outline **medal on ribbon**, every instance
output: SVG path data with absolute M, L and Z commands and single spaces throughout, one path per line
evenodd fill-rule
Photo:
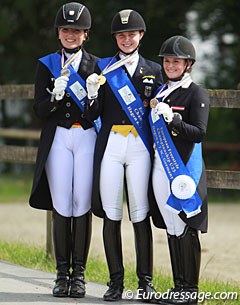
M 65 76 L 69 77 L 71 73 L 69 69 L 68 68 L 68 67 L 77 57 L 80 53 L 81 52 L 81 48 L 78 52 L 73 54 L 64 62 L 64 52 L 62 49 L 61 65 L 62 68 L 60 74 L 62 75 L 60 76 Z
M 131 60 L 137 56 L 138 56 L 138 53 L 136 52 L 123 58 L 119 60 L 111 65 L 113 59 L 117 56 L 115 55 L 99 76 L 99 85 L 104 85 L 106 81 L 106 77 L 104 75 L 117 69 L 127 63 Z

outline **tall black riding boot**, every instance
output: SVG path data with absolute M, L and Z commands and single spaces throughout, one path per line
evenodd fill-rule
M 170 290 L 168 299 L 162 299 L 158 302 L 161 304 L 176 305 L 197 305 L 198 283 L 200 266 L 201 254 L 201 249 L 197 231 L 194 229 L 187 227 L 184 232 L 180 237 L 168 235 L 169 248 L 172 268 L 174 282 L 175 286 L 174 289 Z
M 145 302 L 150 302 L 152 298 L 154 300 L 155 290 L 152 283 L 153 261 L 153 254 L 152 235 L 152 231 L 149 216 L 146 219 L 140 222 L 133 224 L 135 236 L 136 259 L 137 263 L 136 269 L 138 278 L 139 279 L 138 284 L 138 289 L 139 297 Z
M 71 218 L 62 216 L 53 210 L 52 214 L 53 236 L 53 241 L 56 263 L 57 277 L 55 281 L 55 285 L 53 289 L 53 296 L 58 297 L 64 297 L 68 296 L 70 280 L 69 282 L 70 257 L 71 249 Z
M 178 240 L 177 236 L 168 234 L 167 236 L 168 238 L 168 243 L 170 256 L 172 271 L 174 284 L 174 288 L 170 291 L 177 291 L 182 289 L 183 281 L 183 270 L 181 260 L 180 246 L 179 239 Z
M 200 271 L 201 255 L 201 247 L 198 235 L 198 232 L 194 229 L 188 227 L 183 236 L 179 238 L 180 247 L 180 251 L 182 259 L 183 271 L 183 292 L 185 292 L 185 303 L 183 302 L 177 304 L 192 305 L 197 305 L 197 300 L 199 276 Z
M 92 223 L 92 216 L 90 211 L 84 215 L 79 217 L 73 217 L 72 226 L 72 273 L 71 278 L 70 297 L 80 298 L 84 297 L 86 292 L 85 288 L 84 273 L 88 255 L 91 237 Z
M 109 288 L 104 295 L 103 298 L 106 301 L 116 301 L 122 299 L 123 287 L 124 271 L 122 255 L 121 227 L 121 221 L 115 221 L 111 220 L 106 217 L 104 220 L 103 233 L 103 238 L 106 257 L 109 271 L 110 275 L 110 281 L 108 284 Z

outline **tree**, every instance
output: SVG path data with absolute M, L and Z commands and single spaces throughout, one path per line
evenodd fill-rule
M 49 1 L 43 0 L 39 1 L 25 0 L 5 0 L 1 1 L 0 20 L 0 55 L 2 59 L 0 78 L 0 84 L 17 83 L 33 83 L 36 63 L 38 57 L 42 56 L 49 52 L 57 48 L 57 42 L 54 36 L 53 24 L 56 11 L 64 1 L 53 0 Z
M 35 68 L 37 59 L 42 56 L 59 48 L 53 25 L 57 10 L 68 1 L 58 0 L 20 0 L 2 0 L 0 14 L 0 55 L 2 59 L 0 78 L 0 84 L 15 83 L 32 83 L 34 79 Z M 161 43 L 167 38 L 173 34 L 183 34 L 185 30 L 185 24 L 186 12 L 194 1 L 188 0 L 183 1 L 173 0 L 170 5 L 166 2 L 159 4 L 159 0 L 138 1 L 132 0 L 128 1 L 124 0 L 117 2 L 114 0 L 90 0 L 86 3 L 83 1 L 89 9 L 92 15 L 92 29 L 90 33 L 90 41 L 86 44 L 86 48 L 91 52 L 99 56 L 109 56 L 114 54 L 115 44 L 111 36 L 110 31 L 111 21 L 114 15 L 121 9 L 130 8 L 137 10 L 145 19 L 147 26 L 147 32 L 143 40 L 141 49 L 144 56 L 157 60 L 157 56 Z
M 235 0 L 223 1 L 225 0 L 202 0 L 195 2 L 193 8 L 197 13 L 197 31 L 203 40 L 209 39 L 213 39 L 216 45 L 215 56 L 211 58 L 211 61 L 213 69 L 210 73 L 205 75 L 205 83 L 208 88 L 231 89 L 239 89 L 240 79 L 240 21 L 239 16 L 240 2 Z M 216 142 L 226 142 L 239 143 L 240 134 L 238 126 L 239 116 L 239 110 L 233 109 L 211 109 L 206 140 Z M 231 162 L 235 160 L 239 160 L 239 151 L 233 151 L 231 152 L 218 152 L 218 155 L 209 153 L 207 156 L 210 164 L 215 164 L 227 160 Z M 208 62 L 203 59 L 202 64 L 203 66 Z
M 197 10 L 197 30 L 203 40 L 211 38 L 216 40 L 216 49 L 215 58 L 211 59 L 214 61 L 214 73 L 209 76 L 208 78 L 206 74 L 206 81 L 209 88 L 215 88 L 238 89 L 240 82 L 240 21 L 239 15 L 240 7 L 240 2 L 235 0 L 230 0 L 226 1 L 222 0 L 202 0 L 196 2 L 192 9 Z

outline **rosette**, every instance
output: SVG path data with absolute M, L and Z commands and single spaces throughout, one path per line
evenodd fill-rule
M 172 191 L 173 195 L 179 199 L 187 199 L 191 198 L 194 194 L 196 190 L 196 185 L 194 181 L 190 176 L 186 175 L 180 175 L 173 179 L 171 186 Z

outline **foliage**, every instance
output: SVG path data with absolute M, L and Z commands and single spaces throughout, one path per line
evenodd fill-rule
M 213 74 L 209 77 L 206 76 L 209 88 L 219 88 L 226 89 L 228 88 L 237 89 L 239 85 L 240 77 L 239 64 L 240 66 L 240 20 L 239 18 L 240 2 L 235 0 L 223 1 L 225 0 L 213 0 L 209 1 L 205 0 L 197 1 L 193 7 L 198 13 L 197 29 L 203 40 L 211 38 L 216 40 L 217 49 L 213 60 L 215 64 Z
M 24 202 L 26 203 L 30 194 L 32 181 L 32 177 L 29 175 L 17 174 L 13 175 L 9 174 L 4 174 L 2 173 L 0 177 L 0 203 L 10 203 L 17 202 L 19 203 Z
M 49 272 L 55 272 L 55 263 L 53 258 L 47 258 L 44 249 L 42 249 L 21 244 L 13 244 L 1 241 L 0 242 L 0 260 L 9 262 L 26 267 Z M 89 257 L 86 269 L 86 279 L 87 281 L 100 283 L 105 285 L 108 280 L 108 273 L 105 260 L 103 261 L 96 257 Z M 238 298 L 240 294 L 240 289 L 235 285 L 221 282 L 203 281 L 200 284 L 200 292 L 211 292 L 212 296 L 216 292 L 234 292 L 238 293 Z M 154 284 L 158 292 L 163 292 L 168 290 L 172 285 L 172 280 L 170 275 L 162 274 L 162 272 L 154 270 Z M 125 279 L 125 289 L 130 289 L 136 292 L 137 286 L 137 280 L 134 267 L 132 266 L 126 266 Z M 232 300 L 213 300 L 204 302 L 205 305 L 222 305 L 226 304 L 231 305 L 238 305 L 239 300 L 230 301 Z
M 4 60 L 2 67 L 0 78 L 0 84 L 15 83 L 32 83 L 34 78 L 34 73 L 37 59 L 42 56 L 50 52 L 54 52 L 59 46 L 56 38 L 56 34 L 53 26 L 56 13 L 60 6 L 67 2 L 62 0 L 53 0 L 49 1 L 43 0 L 24 0 L 20 1 L 16 0 L 1 0 L 0 21 L 0 55 Z M 92 29 L 90 35 L 90 40 L 86 47 L 89 51 L 99 56 L 108 56 L 114 53 L 115 46 L 110 34 L 110 29 L 111 21 L 116 12 L 122 9 L 129 8 L 135 9 L 144 16 L 147 26 L 147 33 L 143 40 L 142 50 L 144 55 L 157 60 L 157 56 L 159 48 L 164 39 L 173 34 L 180 33 L 184 33 L 185 27 L 185 13 L 194 1 L 188 0 L 181 2 L 173 0 L 170 7 L 165 1 L 159 5 L 159 1 L 155 0 L 144 1 L 140 0 L 137 2 L 132 0 L 128 1 L 124 0 L 118 2 L 111 0 L 104 0 L 100 1 L 92 0 L 81 2 L 88 7 L 92 16 Z M 168 18 L 168 16 L 174 16 L 174 18 Z
M 229 143 L 239 143 L 239 137 L 240 133 L 237 127 L 239 119 L 240 109 L 227 109 L 211 108 L 210 111 L 208 123 L 207 133 L 204 141 L 212 143 L 222 143 L 220 142 Z M 239 151 L 232 149 L 232 151 L 224 150 L 207 151 L 206 149 L 204 152 L 204 158 L 208 169 L 212 168 L 239 169 Z
M 92 28 L 90 32 L 90 39 L 85 46 L 88 51 L 101 57 L 112 55 L 116 52 L 116 47 L 110 33 L 111 20 L 117 11 L 126 8 L 136 9 L 146 19 L 147 31 L 141 45 L 141 54 L 155 61 L 160 61 L 157 55 L 163 41 L 170 36 L 178 34 L 187 35 L 190 26 L 187 17 L 187 13 L 196 11 L 196 28 L 203 41 L 210 39 L 217 45 L 213 56 L 206 54 L 201 65 L 205 68 L 204 81 L 205 88 L 229 88 L 234 89 L 238 88 L 240 79 L 240 21 L 239 16 L 240 2 L 235 0 L 186 0 L 182 1 L 172 0 L 170 6 L 168 2 L 160 2 L 156 0 L 138 0 L 122 0 L 117 2 L 112 0 L 89 0 L 81 2 L 87 5 L 92 15 Z M 0 55 L 4 60 L 1 67 L 0 84 L 20 83 L 33 83 L 37 59 L 42 56 L 58 49 L 59 45 L 53 25 L 57 10 L 67 1 L 61 0 L 32 0 L 2 0 L 0 14 Z M 205 141 L 239 142 L 238 122 L 239 110 L 232 110 L 221 112 L 221 109 L 211 109 L 207 136 Z M 5 101 L 1 101 L 1 121 L 3 126 L 9 126 L 10 119 L 4 109 Z M 22 112 L 29 113 L 32 119 L 30 125 L 36 127 L 36 122 L 29 105 L 29 109 L 25 106 Z M 18 126 L 26 124 L 25 116 L 18 118 L 11 118 Z M 232 161 L 240 157 L 235 154 L 226 156 Z M 212 64 L 210 71 L 208 67 L 209 59 Z M 209 162 L 213 159 L 207 151 Z M 222 163 L 225 156 L 217 158 Z
M 56 42 L 53 38 L 52 26 L 56 9 L 63 1 L 54 0 L 48 1 L 44 0 L 40 1 L 22 0 L 23 1 L 13 0 L 1 0 L 0 21 L 0 54 L 4 61 L 0 77 L 0 84 L 13 83 L 20 83 L 33 82 L 36 61 L 40 54 L 43 55 L 53 47 L 53 40 L 56 49 Z

